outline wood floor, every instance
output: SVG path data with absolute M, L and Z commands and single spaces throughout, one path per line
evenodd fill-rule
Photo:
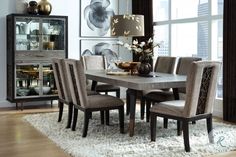
M 64 152 L 54 143 L 45 136 L 35 129 L 29 124 L 21 119 L 26 114 L 45 112 L 53 112 L 58 111 L 57 107 L 49 108 L 51 107 L 47 107 L 42 109 L 25 109 L 24 111 L 8 110 L 2 111 L 4 110 L 0 109 L 0 157 L 69 157 L 69 155 Z M 234 152 L 229 152 L 221 154 L 214 155 L 210 157 L 236 157 L 236 151 Z
M 1 111 L 0 114 L 0 157 L 69 157 L 69 155 L 67 154 L 54 143 L 45 136 L 35 129 L 29 124 L 24 121 L 20 118 L 26 114 L 38 112 L 44 112 L 53 111 L 56 109 L 48 109 L 44 110 L 40 109 L 41 110 L 33 110 L 15 111 Z

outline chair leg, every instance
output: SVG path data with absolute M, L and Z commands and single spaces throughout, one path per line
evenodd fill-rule
M 58 122 L 60 122 L 61 121 L 63 113 L 64 103 L 63 103 L 59 101 L 58 102 L 59 111 Z
M 141 100 L 141 105 L 140 108 L 141 106 L 140 112 L 141 110 L 141 120 L 145 119 L 144 118 L 145 108 L 145 98 L 143 97 L 142 96 L 140 102 Z
M 151 101 L 146 99 L 146 122 L 149 122 L 150 116 L 150 111 Z
M 182 121 L 179 121 L 178 119 L 177 124 L 177 134 L 179 137 L 182 133 Z
M 207 121 L 207 128 L 209 141 L 210 143 L 214 143 L 213 131 L 212 126 L 212 116 L 211 116 L 206 119 Z
M 89 114 L 91 113 L 85 110 L 84 113 L 84 121 L 83 132 L 82 137 L 86 137 L 87 136 L 87 132 L 89 123 Z
M 119 98 L 120 98 L 120 90 L 117 90 L 116 93 L 116 97 Z
M 151 112 L 150 114 L 151 120 L 150 119 L 150 124 L 151 130 L 150 128 L 151 132 L 151 141 L 156 141 L 156 126 L 157 116 Z
M 189 132 L 188 121 L 183 121 L 183 132 L 184 144 L 185 150 L 186 152 L 190 152 L 189 136 Z
M 126 92 L 126 115 L 129 115 L 130 111 L 130 96 L 128 90 Z
M 104 124 L 104 111 L 100 111 L 101 124 Z
M 74 108 L 73 122 L 72 125 L 72 131 L 75 131 L 77 121 L 78 113 L 78 109 Z
M 72 117 L 73 111 L 73 104 L 70 103 L 68 106 L 68 119 L 66 128 L 70 128 L 71 126 Z
M 106 125 L 109 125 L 109 110 L 107 110 L 105 111 L 106 121 Z
M 119 108 L 119 115 L 120 129 L 120 133 L 122 133 L 123 135 L 124 131 L 124 107 L 123 106 Z
M 164 125 L 163 123 L 164 126 L 163 127 L 167 129 L 168 127 L 168 119 L 166 118 L 164 118 Z
M 89 118 L 92 119 L 92 112 L 89 113 Z

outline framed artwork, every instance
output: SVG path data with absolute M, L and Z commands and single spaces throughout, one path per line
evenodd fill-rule
M 80 35 L 83 37 L 110 37 L 110 21 L 111 17 L 117 14 L 118 14 L 118 9 L 119 7 L 118 0 L 81 0 L 81 5 L 80 12 L 81 10 L 80 27 Z
M 116 64 L 115 66 L 114 61 L 118 60 L 119 58 L 119 52 L 118 54 L 119 48 L 117 44 L 118 39 L 109 39 L 105 38 L 107 39 L 84 39 L 80 41 L 81 52 L 81 56 L 86 55 L 102 55 L 106 56 L 108 69 L 117 69 Z

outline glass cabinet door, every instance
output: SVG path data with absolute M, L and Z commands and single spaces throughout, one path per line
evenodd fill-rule
M 65 34 L 65 20 L 63 19 L 54 19 L 46 18 L 40 19 L 36 17 L 31 18 L 27 17 L 16 17 L 15 22 L 16 44 L 16 51 L 30 51 L 34 50 L 38 51 L 44 50 L 42 51 L 51 50 L 65 50 L 65 38 L 64 40 Z
M 39 94 L 37 87 L 39 87 L 40 83 L 39 74 L 39 65 L 37 64 L 24 64 L 26 65 L 18 64 L 20 65 L 16 65 L 16 79 L 15 84 L 16 88 L 16 97 L 34 96 L 38 96 Z
M 16 65 L 16 91 L 16 97 L 36 96 L 49 95 L 57 95 L 57 91 L 56 88 L 55 83 L 52 66 L 51 64 L 20 64 Z
M 54 77 L 53 72 L 52 65 L 50 64 L 43 64 L 42 67 L 42 74 L 43 78 L 42 81 L 43 79 L 42 94 L 45 95 L 53 95 L 57 94 L 57 90 L 56 89 Z
M 40 47 L 39 46 L 40 40 L 39 42 L 40 32 L 40 20 L 36 18 L 16 17 L 18 18 L 14 19 L 16 20 L 15 25 L 16 41 L 16 45 L 15 49 L 18 51 L 23 50 L 39 50 Z
M 42 50 L 65 50 L 65 43 L 64 39 L 65 27 L 65 21 L 62 19 L 43 19 L 42 22 L 42 43 L 43 47 Z

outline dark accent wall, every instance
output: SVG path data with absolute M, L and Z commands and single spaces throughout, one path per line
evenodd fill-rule
M 236 122 L 236 10 L 236 0 L 224 0 L 224 4 L 223 31 L 223 83 L 223 119 L 227 121 L 234 122 Z
M 138 39 L 140 41 L 146 41 L 151 37 L 153 36 L 153 8 L 152 10 L 153 5 L 152 0 L 132 0 L 132 12 L 133 14 L 137 14 L 144 15 L 145 29 L 145 36 L 143 37 L 136 37 L 133 39 Z M 134 61 L 138 61 L 139 56 L 133 55 L 133 59 Z

